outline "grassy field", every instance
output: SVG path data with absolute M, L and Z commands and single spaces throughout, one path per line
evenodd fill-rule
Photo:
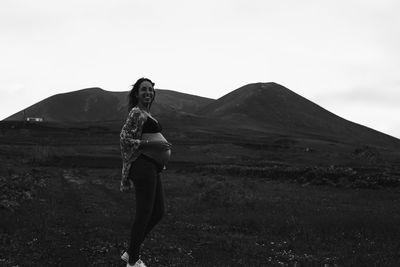
M 178 170 L 167 170 L 163 176 L 167 206 L 167 214 L 145 242 L 142 259 L 150 266 L 400 266 L 400 195 L 397 189 L 340 189 L 324 186 L 304 186 L 294 183 L 201 173 L 182 172 Z M 9 170 L 8 179 L 3 171 L 2 191 L 7 180 L 9 198 L 13 198 L 12 191 L 25 192 L 23 196 L 15 197 L 15 204 L 1 210 L 1 265 L 9 266 L 124 266 L 118 257 L 126 246 L 131 221 L 134 215 L 134 197 L 132 193 L 123 194 L 118 191 L 119 169 L 67 168 L 38 167 L 23 173 L 14 173 Z
M 144 243 L 142 258 L 148 266 L 381 266 L 400 266 L 400 193 L 398 168 L 379 167 L 318 166 L 302 164 L 298 166 L 276 160 L 262 161 L 250 157 L 254 145 L 259 154 L 275 152 L 277 158 L 285 158 L 284 149 L 247 144 L 243 151 L 236 145 L 230 146 L 227 142 L 214 146 L 202 146 L 200 141 L 175 146 L 176 159 L 162 176 L 166 197 L 166 215 Z M 74 134 L 64 131 L 39 134 L 17 129 L 19 136 L 4 132 L 0 145 L 0 266 L 125 266 L 119 257 L 127 245 L 130 226 L 134 217 L 134 193 L 119 193 L 120 163 L 114 134 L 95 130 L 93 140 L 86 131 L 74 130 Z M 184 154 L 187 148 L 197 151 L 191 162 L 184 162 Z M 293 160 L 302 156 L 300 147 L 294 147 Z M 208 154 L 215 163 L 204 163 Z M 230 158 L 224 157 L 226 150 L 231 151 Z M 238 159 L 243 161 L 235 165 Z

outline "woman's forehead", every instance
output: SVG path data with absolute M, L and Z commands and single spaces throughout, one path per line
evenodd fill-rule
M 151 83 L 148 81 L 144 81 L 140 84 L 140 88 L 145 87 L 151 87 L 152 88 L 153 87 L 152 83 Z

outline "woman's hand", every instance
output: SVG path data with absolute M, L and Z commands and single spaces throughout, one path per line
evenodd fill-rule
M 171 150 L 172 146 L 172 144 L 168 142 L 162 142 L 159 144 L 161 149 L 164 150 Z
M 127 192 L 134 187 L 133 182 L 133 181 L 129 179 L 127 180 L 122 180 L 120 184 L 120 191 L 123 192 Z
M 141 146 L 144 147 L 150 147 L 157 148 L 163 150 L 170 150 L 172 148 L 172 144 L 168 142 L 162 141 L 145 140 L 141 140 Z

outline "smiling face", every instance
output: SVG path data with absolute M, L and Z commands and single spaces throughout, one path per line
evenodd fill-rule
M 138 101 L 138 104 L 143 106 L 148 108 L 153 101 L 155 94 L 153 86 L 149 81 L 143 81 L 140 85 L 138 91 L 137 97 Z

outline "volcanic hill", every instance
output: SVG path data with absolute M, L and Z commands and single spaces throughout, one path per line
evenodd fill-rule
M 26 117 L 42 117 L 44 121 L 57 122 L 94 122 L 123 121 L 127 114 L 127 108 L 128 92 L 115 92 L 107 91 L 97 87 L 94 87 L 66 93 L 58 94 L 45 99 L 23 110 L 12 115 L 4 120 L 24 120 L 24 110 Z M 187 114 L 191 114 L 196 113 L 198 109 L 213 100 L 208 98 L 196 96 L 169 90 L 156 89 L 156 99 L 152 108 L 152 113 L 156 115 L 161 114 L 172 114 L 176 113 Z
M 152 109 L 153 114 L 162 117 L 162 121 L 181 128 L 182 132 L 201 129 L 209 132 L 214 126 L 240 136 L 240 130 L 245 129 L 261 133 L 274 133 L 287 136 L 299 136 L 322 140 L 334 140 L 346 143 L 369 144 L 385 147 L 400 147 L 400 140 L 369 128 L 346 120 L 332 113 L 281 85 L 271 82 L 269 83 L 252 83 L 239 88 L 216 100 L 169 90 L 156 89 L 156 99 Z M 45 121 L 65 123 L 87 122 L 103 124 L 109 122 L 116 122 L 113 127 L 120 127 L 126 118 L 127 110 L 127 98 L 128 92 L 114 92 L 106 91 L 100 88 L 89 88 L 55 95 L 45 99 L 25 109 L 25 116 L 32 117 L 42 117 Z M 9 120 L 22 120 L 24 116 L 23 110 L 5 119 Z
M 204 106 L 197 114 L 210 117 L 216 117 L 226 121 L 237 121 L 249 128 L 262 128 L 283 133 L 287 135 L 292 135 L 300 133 L 319 138 L 337 138 L 344 141 L 353 142 L 381 144 L 385 146 L 389 144 L 394 145 L 400 145 L 400 140 L 361 125 L 346 120 L 332 113 L 281 85 L 272 82 L 268 83 L 254 83 L 243 86 Z

